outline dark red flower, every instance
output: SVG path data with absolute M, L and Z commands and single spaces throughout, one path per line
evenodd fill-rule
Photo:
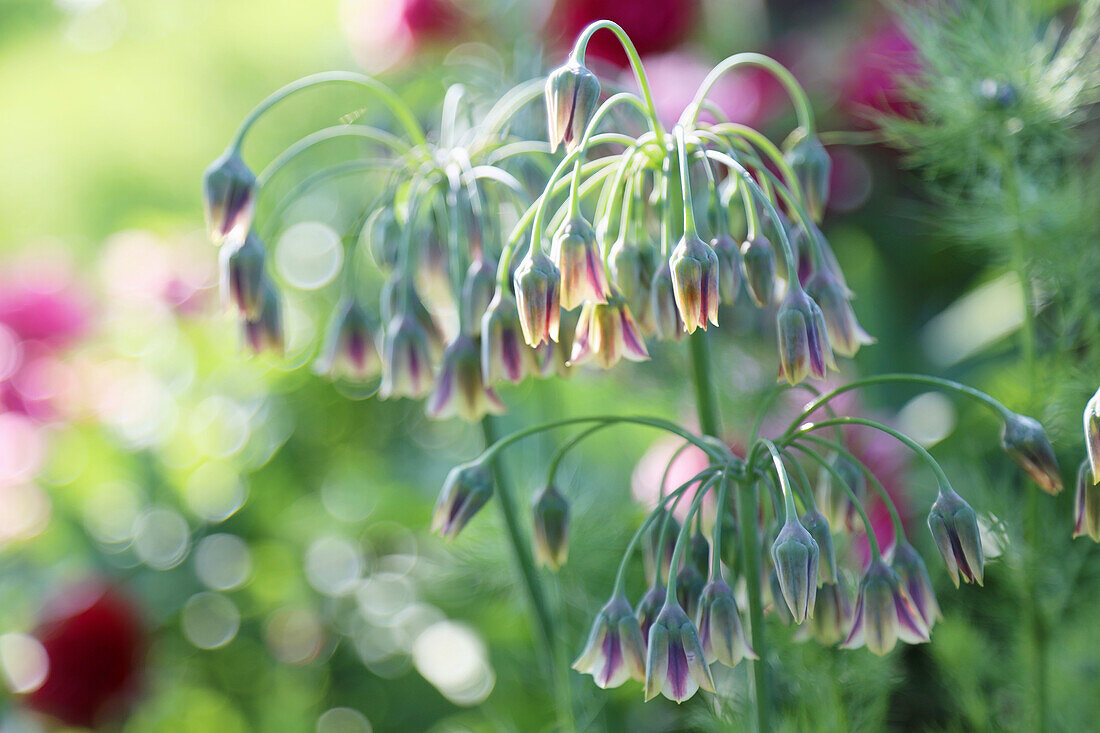
M 670 50 L 685 40 L 699 18 L 701 7 L 701 0 L 564 0 L 557 0 L 548 21 L 546 33 L 566 47 L 570 46 L 578 34 L 591 22 L 604 19 L 612 20 L 622 26 L 642 56 Z M 618 40 L 609 31 L 599 31 L 592 39 L 587 48 L 587 54 L 624 67 L 629 61 Z
M 867 124 L 877 112 L 913 117 L 916 109 L 904 91 L 905 78 L 914 76 L 921 68 L 916 48 L 905 32 L 896 22 L 888 21 L 866 34 L 852 48 L 846 59 L 840 87 L 842 104 L 854 121 Z

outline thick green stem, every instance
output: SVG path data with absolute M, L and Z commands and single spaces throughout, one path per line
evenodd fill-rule
M 711 376 L 711 367 L 709 355 L 709 345 L 704 331 L 698 331 L 689 338 L 693 381 L 698 417 L 701 431 L 706 435 L 720 439 L 721 421 L 715 392 Z
M 750 480 L 745 480 L 738 485 L 738 514 L 740 518 L 743 564 L 743 572 L 746 583 L 748 600 L 750 645 L 759 659 L 744 661 L 752 667 L 757 727 L 758 733 L 768 733 L 771 729 L 771 700 L 765 664 L 767 659 L 767 642 L 764 630 L 763 606 L 761 595 L 761 579 L 763 575 L 758 528 L 758 510 L 755 484 Z

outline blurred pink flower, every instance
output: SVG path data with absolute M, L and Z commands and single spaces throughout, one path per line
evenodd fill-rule
M 851 49 L 842 67 L 844 71 L 839 85 L 842 105 L 854 122 L 871 125 L 874 115 L 883 113 L 910 116 L 916 114 L 916 108 L 906 97 L 903 90 L 904 80 L 915 75 L 921 69 L 915 46 L 895 20 L 885 20 L 862 35 Z
M 643 3 L 636 0 L 556 0 L 547 24 L 547 35 L 557 38 L 562 48 L 569 48 L 579 33 L 591 22 L 606 19 L 618 23 L 630 37 L 641 56 L 669 51 L 677 46 L 688 36 L 699 20 L 702 3 L 698 0 L 647 0 Z M 587 46 L 586 57 L 591 56 L 625 68 L 629 61 L 617 38 L 608 30 L 596 32 Z
M 467 15 L 451 0 L 343 0 L 342 14 L 345 33 L 357 60 L 366 70 L 374 72 L 402 64 L 425 45 L 434 42 L 445 42 L 449 45 L 456 45 L 461 32 L 468 23 Z
M 169 308 L 183 315 L 192 315 L 200 312 L 208 305 L 216 279 L 213 259 L 202 254 L 207 250 L 192 245 L 186 236 L 179 241 L 162 239 L 150 232 L 139 230 L 130 230 L 114 234 L 105 242 L 99 260 L 99 275 L 109 303 L 147 308 Z

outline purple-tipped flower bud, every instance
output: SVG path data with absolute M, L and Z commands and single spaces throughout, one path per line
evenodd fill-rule
M 679 703 L 692 697 L 699 688 L 714 693 L 713 682 L 695 626 L 680 606 L 674 602 L 665 604 L 649 632 L 646 661 L 645 682 L 645 697 L 647 701 L 660 694 Z
M 850 495 L 842 486 L 837 485 L 837 480 L 833 473 L 823 468 L 819 477 L 816 499 L 825 516 L 832 525 L 850 531 L 854 528 L 858 514 Z M 861 503 L 866 500 L 867 494 L 867 481 L 863 472 L 853 459 L 843 454 L 837 453 L 830 460 L 833 468 Z
M 891 567 L 898 577 L 902 588 L 926 629 L 930 631 L 935 622 L 941 618 L 941 613 L 927 569 L 920 555 L 903 537 L 894 549 Z
M 433 373 L 430 348 L 426 332 L 414 316 L 401 312 L 390 323 L 386 330 L 383 352 L 383 375 L 380 388 L 380 399 L 400 397 L 420 398 L 426 395 L 431 388 Z
M 865 645 L 873 653 L 881 656 L 892 650 L 899 639 L 905 643 L 915 644 L 929 641 L 928 630 L 901 588 L 897 575 L 882 560 L 874 560 L 862 578 L 853 625 L 842 648 L 853 649 Z
M 859 325 L 845 288 L 829 269 L 822 269 L 815 273 L 806 284 L 806 291 L 819 306 L 823 315 L 831 347 L 836 352 L 850 358 L 856 354 L 861 346 L 876 343 L 874 339 Z
M 804 514 L 801 519 L 802 524 L 814 539 L 819 549 L 818 572 L 817 581 L 818 585 L 838 582 L 838 577 L 836 553 L 828 521 L 818 510 L 812 509 Z
M 284 343 L 281 300 L 277 288 L 270 278 L 264 276 L 261 286 L 260 308 L 257 317 L 253 319 L 246 318 L 243 322 L 244 339 L 251 351 L 256 354 L 269 350 L 281 354 L 284 349 Z
M 742 267 L 746 287 L 750 297 L 756 306 L 763 307 L 770 305 L 775 298 L 776 258 L 774 248 L 768 239 L 759 233 L 756 237 L 747 240 L 741 245 Z
M 572 152 L 579 144 L 596 108 L 601 87 L 596 76 L 577 61 L 571 59 L 567 63 L 551 72 L 546 81 L 545 97 L 548 119 L 548 137 L 552 153 L 564 142 L 566 152 Z
M 254 212 L 256 177 L 242 159 L 238 150 L 232 147 L 210 164 L 204 172 L 202 181 L 204 210 L 209 235 L 214 244 L 220 244 L 225 241 L 235 244 L 242 242 L 250 229 Z
M 816 595 L 818 579 L 819 548 L 817 543 L 805 527 L 793 515 L 788 518 L 772 546 L 771 553 L 783 599 L 789 608 L 795 622 L 800 624 L 808 617 L 812 617 Z
M 648 644 L 650 630 L 664 605 L 666 594 L 666 587 L 658 580 L 653 583 L 643 595 L 639 601 L 635 612 L 644 641 Z
M 818 589 L 815 604 L 814 615 L 809 624 L 809 633 L 823 645 L 834 646 L 845 640 L 852 626 L 853 612 L 848 594 L 841 583 L 825 583 Z
M 803 192 L 810 215 L 818 222 L 822 220 L 829 193 L 829 186 L 831 159 L 818 138 L 813 135 L 802 134 L 787 147 L 785 154 L 786 160 L 795 173 Z
M 684 236 L 673 250 L 669 260 L 676 303 L 686 332 L 690 334 L 700 327 L 705 331 L 709 322 L 718 325 L 719 283 L 719 263 L 715 253 L 710 246 L 696 236 Z
M 556 571 L 565 563 L 568 553 L 569 505 L 565 497 L 552 485 L 547 485 L 535 494 L 532 504 L 535 558 L 540 564 Z
M 614 688 L 631 678 L 640 682 L 645 680 L 645 645 L 640 628 L 628 601 L 620 594 L 615 594 L 602 609 L 594 623 L 584 650 L 572 666 L 578 672 L 591 675 L 598 686 L 604 689 Z
M 584 218 L 578 217 L 567 221 L 556 234 L 552 242 L 551 257 L 560 272 L 560 306 L 566 310 L 572 310 L 585 302 L 600 303 L 606 302 L 609 292 L 602 258 L 593 229 Z
M 437 382 L 427 405 L 427 414 L 434 419 L 443 419 L 456 416 L 473 423 L 488 414 L 500 414 L 504 412 L 504 406 L 492 388 L 486 386 L 482 378 L 480 351 L 474 339 L 466 334 L 460 334 L 445 350 Z
M 535 353 L 523 343 L 516 303 L 511 293 L 499 288 L 482 317 L 481 334 L 481 358 L 482 378 L 486 384 L 493 384 L 502 379 L 514 383 L 521 382 L 524 376 L 528 353 Z
M 496 266 L 483 255 L 477 255 L 467 270 L 461 297 L 461 319 L 468 335 L 476 337 L 481 335 L 482 319 L 492 301 L 496 288 Z
M 650 310 L 653 318 L 655 330 L 658 338 L 665 340 L 671 339 L 678 341 L 682 338 L 684 333 L 679 308 L 676 301 L 671 270 L 668 261 L 660 264 L 653 276 L 650 292 Z
M 479 462 L 472 462 L 456 466 L 448 473 L 434 509 L 431 524 L 432 531 L 437 532 L 445 539 L 453 540 L 475 514 L 486 504 L 493 494 L 493 479 L 490 467 Z
M 635 362 L 649 360 L 649 354 L 640 332 L 623 299 L 615 295 L 608 303 L 588 303 L 583 307 L 576 329 L 569 364 L 581 364 L 591 358 L 604 369 L 612 368 L 622 358 Z
M 245 319 L 254 319 L 258 317 L 262 303 L 263 285 L 265 278 L 265 248 L 258 236 L 250 232 L 241 243 L 226 242 L 219 252 L 220 278 L 220 290 L 223 307 L 235 307 Z
M 1024 415 L 1012 414 L 1005 420 L 1002 436 L 1002 446 L 1018 465 L 1046 492 L 1055 496 L 1063 490 L 1063 484 L 1054 450 L 1043 427 L 1037 420 Z
M 758 658 L 745 635 L 736 603 L 731 589 L 725 581 L 718 579 L 710 581 L 703 590 L 700 598 L 697 624 L 701 646 L 707 663 L 720 662 L 730 667 L 735 667 L 743 658 L 754 659 Z
M 724 234 L 714 238 L 709 245 L 717 257 L 718 267 L 718 289 L 721 302 L 728 305 L 735 304 L 740 290 L 742 275 L 742 258 L 739 246 L 729 235 Z
M 792 385 L 800 383 L 808 376 L 824 380 L 828 368 L 836 368 L 822 312 L 816 304 L 797 283 L 792 283 L 777 316 L 777 328 L 780 363 L 779 381 L 785 380 Z
M 1083 415 L 1085 439 L 1088 459 L 1090 465 L 1093 484 L 1100 484 L 1100 388 L 1087 403 Z
M 628 243 L 624 238 L 619 238 L 611 248 L 608 255 L 608 267 L 612 284 L 626 301 L 631 312 L 636 318 L 640 326 L 645 330 L 647 320 L 651 322 L 650 313 L 650 289 L 653 273 L 652 265 L 645 253 L 636 245 Z
M 534 348 L 545 341 L 557 341 L 560 319 L 560 307 L 559 292 L 560 274 L 553 262 L 543 253 L 532 249 L 519 265 L 514 276 L 514 286 L 521 327 L 526 343 Z
M 965 500 L 949 488 L 946 492 L 941 491 L 928 516 L 928 525 L 954 584 L 958 587 L 961 579 L 966 582 L 983 585 L 984 557 L 976 513 Z
M 1091 471 L 1089 462 L 1086 458 L 1080 465 L 1077 477 L 1075 493 L 1075 521 L 1073 537 L 1088 535 L 1094 542 L 1100 542 L 1100 486 L 1092 482 Z
M 352 298 L 348 298 L 338 305 L 329 324 L 320 355 L 314 365 L 315 372 L 333 377 L 341 376 L 358 381 L 366 380 L 379 372 L 381 368 L 381 360 L 374 328 L 366 311 Z

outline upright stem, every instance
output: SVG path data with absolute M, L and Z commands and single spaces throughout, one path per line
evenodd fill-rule
M 554 622 L 546 597 L 546 593 L 535 568 L 529 544 L 519 523 L 515 499 L 510 486 L 506 480 L 498 457 L 494 455 L 489 458 L 495 481 L 498 501 L 507 530 L 513 556 L 519 568 L 539 631 L 539 635 L 550 670 L 559 727 L 562 731 L 575 731 L 568 674 L 559 647 L 555 642 Z M 487 416 L 481 422 L 486 448 L 496 442 L 495 430 L 491 418 Z
M 711 368 L 709 354 L 709 345 L 706 339 L 706 332 L 699 330 L 689 338 L 692 367 L 693 383 L 701 433 L 720 439 L 720 416 L 711 376 Z
M 738 515 L 741 520 L 742 555 L 744 559 L 744 576 L 746 580 L 750 626 L 749 632 L 751 648 L 756 652 L 758 659 L 744 661 L 752 667 L 757 727 L 758 733 L 768 733 L 770 729 L 771 702 L 766 669 L 767 643 L 765 634 L 760 580 L 763 575 L 757 522 L 758 510 L 755 486 L 751 479 L 746 479 L 738 484 Z

